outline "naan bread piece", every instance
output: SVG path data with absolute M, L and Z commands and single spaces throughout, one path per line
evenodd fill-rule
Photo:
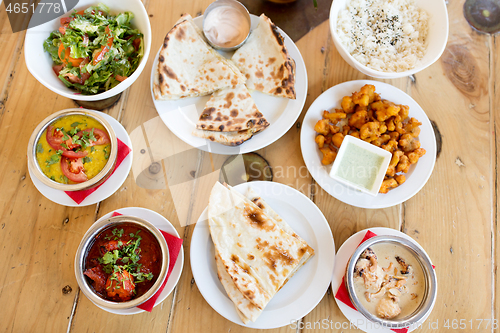
M 246 86 L 251 90 L 257 90 L 270 95 L 295 99 L 296 96 L 294 87 L 295 81 L 295 62 L 289 55 L 283 39 L 276 27 L 269 18 L 262 14 L 258 25 L 251 33 L 246 43 L 234 53 L 232 60 L 247 78 Z
M 213 93 L 206 105 L 200 117 L 196 127 L 201 130 L 228 132 L 232 132 L 252 129 L 255 133 L 264 129 L 270 125 L 263 115 L 258 109 L 248 90 L 244 84 L 231 87 L 225 88 Z
M 252 129 L 242 131 L 238 132 L 224 132 L 208 131 L 196 129 L 192 133 L 192 135 L 225 145 L 232 146 L 237 146 L 248 140 L 252 137 L 254 133 Z
M 217 253 L 215 257 L 219 279 L 225 290 L 228 296 L 234 304 L 237 312 L 240 317 L 245 324 L 249 323 L 250 321 L 254 322 L 263 311 L 260 309 L 246 298 L 243 295 L 236 287 L 231 277 L 226 270 L 219 255 Z
M 194 23 L 190 15 L 186 13 L 166 35 L 159 56 L 158 67 L 155 73 L 153 88 L 155 99 L 160 100 L 169 100 L 207 95 L 219 89 L 244 83 L 245 79 L 241 72 L 230 62 L 209 46 L 205 40 L 200 29 Z
M 287 278 L 303 260 L 310 247 L 289 234 L 279 227 L 277 223 L 260 208 L 232 188 L 227 188 L 217 181 L 211 192 L 208 209 L 209 226 L 211 235 L 216 251 L 235 286 L 245 298 L 262 310 L 285 282 Z
M 299 269 L 314 255 L 314 250 L 297 234 L 295 232 L 265 201 L 250 187 L 249 187 L 246 194 L 246 197 L 265 212 L 269 216 L 274 219 L 277 224 L 286 232 L 300 241 L 307 247 L 307 251 L 293 271 L 291 271 L 283 285 L 284 286 L 290 279 L 295 273 Z

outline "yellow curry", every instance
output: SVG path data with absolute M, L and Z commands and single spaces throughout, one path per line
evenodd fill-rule
M 109 136 L 105 128 L 96 120 L 90 117 L 82 115 L 70 115 L 61 118 L 50 124 L 42 134 L 36 146 L 36 155 L 37 161 L 43 173 L 52 180 L 60 183 L 71 184 L 83 182 L 96 176 L 104 167 L 108 161 L 111 149 Z

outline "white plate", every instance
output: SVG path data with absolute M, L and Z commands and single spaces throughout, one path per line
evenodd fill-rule
M 156 101 L 152 92 L 154 74 L 158 65 L 158 52 L 152 67 L 151 78 L 151 91 L 154 104 L 158 113 L 163 121 L 172 132 L 183 141 L 192 146 L 199 149 L 219 154 L 234 155 L 256 151 L 276 141 L 288 131 L 300 115 L 306 99 L 308 86 L 306 68 L 302 57 L 294 42 L 278 27 L 280 34 L 284 37 L 285 45 L 291 57 L 295 60 L 296 68 L 295 86 L 296 96 L 295 100 L 267 95 L 257 91 L 251 91 L 250 93 L 258 108 L 269 122 L 270 126 L 239 146 L 232 147 L 213 142 L 209 140 L 193 136 L 192 133 L 203 109 L 210 96 L 197 97 L 171 101 Z M 259 21 L 259 16 L 251 15 L 252 29 L 256 28 Z M 202 29 L 203 16 L 194 18 L 194 23 Z
M 420 106 L 408 95 L 402 91 L 388 84 L 376 81 L 364 80 L 356 80 L 342 83 L 332 87 L 319 96 L 310 107 L 306 114 L 302 124 L 301 137 L 301 147 L 303 158 L 308 170 L 319 185 L 328 193 L 337 199 L 350 205 L 363 208 L 384 208 L 394 206 L 411 198 L 424 186 L 431 174 L 436 160 L 436 140 L 432 126 L 427 116 Z M 376 88 L 376 92 L 380 94 L 383 99 L 387 99 L 397 104 L 409 105 L 409 117 L 414 117 L 422 123 L 419 138 L 422 148 L 426 149 L 426 154 L 420 159 L 416 165 L 412 165 L 406 176 L 406 182 L 385 194 L 379 194 L 375 197 L 353 189 L 336 181 L 329 176 L 331 165 L 327 166 L 321 165 L 322 155 L 314 140 L 317 134 L 314 130 L 315 124 L 321 119 L 324 110 L 331 110 L 335 108 L 340 108 L 341 99 L 345 96 L 359 90 L 364 84 L 373 84 Z
M 234 305 L 227 295 L 218 278 L 213 243 L 210 236 L 206 209 L 199 218 L 191 240 L 191 252 L 190 256 L 192 272 L 199 290 L 205 299 L 214 310 L 227 319 L 239 325 L 253 328 L 268 329 L 289 325 L 307 315 L 321 300 L 330 284 L 335 256 L 335 249 L 334 242 L 330 228 L 324 216 L 314 203 L 297 190 L 282 184 L 271 182 L 252 182 L 238 185 L 233 188 L 245 195 L 248 187 L 253 188 L 270 206 L 274 210 L 315 250 L 315 254 L 288 282 L 272 299 L 262 313 L 254 323 L 244 324 L 236 312 Z
M 348 320 L 358 328 L 366 332 L 394 333 L 395 332 L 387 328 L 383 328 L 379 327 L 374 323 L 365 318 L 361 313 L 353 309 L 344 303 L 338 300 L 335 296 L 344 276 L 347 264 L 351 256 L 360 243 L 363 239 L 367 231 L 369 230 L 379 236 L 385 235 L 398 236 L 407 239 L 422 249 L 423 252 L 428 256 L 424 249 L 411 237 L 397 230 L 388 228 L 378 227 L 362 230 L 353 235 L 342 244 L 337 253 L 332 281 L 331 284 L 332 290 L 332 294 L 337 304 L 341 311 Z M 418 328 L 418 325 L 422 324 L 428 317 L 432 311 L 435 303 L 433 303 L 431 307 L 431 311 L 418 322 L 409 328 L 408 333 Z
M 148 209 L 136 207 L 128 207 L 119 209 L 102 216 L 99 220 L 110 218 L 114 212 L 121 213 L 119 214 L 138 217 L 151 222 L 155 227 L 179 238 L 179 235 L 176 230 L 168 220 L 160 214 Z M 163 290 L 153 306 L 155 307 L 166 299 L 170 294 L 177 284 L 182 272 L 184 259 L 184 253 L 182 245 L 179 254 L 170 276 Z M 92 303 L 104 310 L 114 314 L 127 315 L 137 314 L 146 311 L 136 307 L 131 309 L 117 310 L 105 309 L 94 303 Z
M 79 204 L 78 204 L 63 191 L 54 189 L 44 184 L 30 173 L 30 177 L 33 183 L 40 193 L 50 200 L 61 205 L 73 207 L 81 207 L 91 205 L 106 199 L 118 190 L 124 182 L 128 175 L 132 165 L 133 155 L 131 140 L 127 132 L 121 124 L 112 117 L 104 113 L 88 110 L 86 111 L 95 113 L 105 118 L 110 124 L 114 130 L 117 138 L 118 138 L 132 150 L 130 152 L 125 158 L 116 170 L 108 179 L 105 183 L 87 197 Z

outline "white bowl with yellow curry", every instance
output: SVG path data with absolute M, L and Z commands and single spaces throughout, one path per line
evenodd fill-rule
M 75 191 L 92 188 L 101 184 L 110 176 L 116 163 L 117 151 L 117 140 L 114 130 L 106 120 L 96 112 L 77 108 L 59 111 L 46 118 L 37 126 L 29 140 L 28 149 L 28 166 L 31 172 L 44 184 L 54 189 L 68 191 Z

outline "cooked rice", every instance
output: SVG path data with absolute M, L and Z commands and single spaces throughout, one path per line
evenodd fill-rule
M 428 13 L 416 7 L 413 0 L 350 0 L 347 4 L 347 9 L 340 11 L 337 24 L 337 32 L 342 43 L 353 57 L 362 64 L 372 69 L 387 72 L 401 72 L 414 68 L 423 57 L 426 50 L 426 39 L 428 32 Z

